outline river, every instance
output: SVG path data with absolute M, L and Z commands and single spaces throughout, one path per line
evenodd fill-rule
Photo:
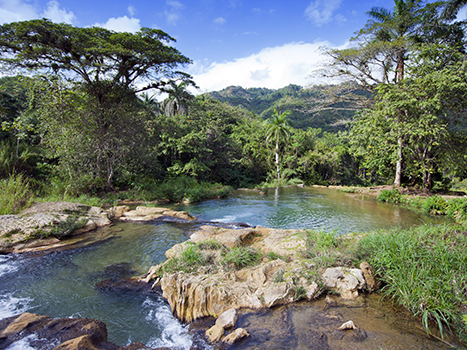
M 139 341 L 151 347 L 165 347 L 188 350 L 194 346 L 201 349 L 211 347 L 202 339 L 172 317 L 169 306 L 159 293 L 115 293 L 103 291 L 95 288 L 96 283 L 106 279 L 118 280 L 134 275 L 144 274 L 149 267 L 165 260 L 164 252 L 174 245 L 187 239 L 186 233 L 195 229 L 197 224 L 180 224 L 158 223 L 149 224 L 117 223 L 110 228 L 112 238 L 98 244 L 66 251 L 45 254 L 11 255 L 0 256 L 0 319 L 26 311 L 56 317 L 84 317 L 100 319 L 107 324 L 109 340 L 119 345 Z M 381 203 L 367 198 L 342 193 L 335 190 L 316 188 L 288 188 L 277 190 L 271 190 L 265 195 L 250 191 L 236 191 L 230 198 L 213 200 L 186 206 L 174 206 L 205 220 L 221 222 L 245 222 L 253 226 L 258 225 L 274 228 L 315 228 L 340 233 L 363 232 L 381 228 L 406 227 L 426 222 L 435 223 L 442 220 L 400 207 Z M 31 349 L 28 344 L 22 344 L 22 349 Z

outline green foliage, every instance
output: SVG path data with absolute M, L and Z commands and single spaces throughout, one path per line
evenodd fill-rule
M 295 288 L 294 298 L 295 300 L 299 300 L 305 297 L 306 295 L 306 291 L 305 287 L 304 287 L 300 285 Z
M 209 260 L 209 258 L 201 252 L 199 246 L 189 243 L 181 253 L 178 257 L 169 260 L 160 268 L 159 272 L 162 276 L 165 273 L 172 273 L 176 272 L 181 271 L 189 273 L 198 271 L 199 267 L 205 265 Z
M 227 251 L 223 257 L 223 264 L 228 266 L 233 265 L 236 269 L 240 269 L 248 266 L 252 266 L 256 265 L 260 263 L 262 258 L 262 254 L 256 249 L 251 247 L 236 247 L 231 249 Z
M 432 214 L 440 214 L 445 215 L 448 207 L 449 206 L 447 200 L 440 196 L 436 195 L 425 198 L 421 206 L 424 212 Z
M 336 232 L 330 232 L 314 230 L 305 231 L 305 239 L 307 244 L 306 249 L 301 253 L 304 258 L 312 260 L 315 265 L 318 269 L 336 265 L 345 266 L 350 266 L 352 262 L 351 254 L 349 254 L 353 247 L 353 240 L 347 240 L 339 239 Z M 313 276 L 314 279 L 319 276 Z
M 401 203 L 402 199 L 400 191 L 395 188 L 391 190 L 382 190 L 380 194 L 377 196 L 377 200 L 379 201 L 391 203 L 397 203 L 395 204 Z
M 217 240 L 210 238 L 212 239 L 205 240 L 201 242 L 197 243 L 197 245 L 200 249 L 209 250 L 221 250 L 223 247 L 223 245 L 219 242 Z
M 160 184 L 158 188 L 158 194 L 156 199 L 168 199 L 174 202 L 181 202 L 185 199 L 187 199 L 191 202 L 197 202 L 206 199 L 219 198 L 228 196 L 232 190 L 229 187 L 218 184 L 212 184 L 205 182 L 199 182 L 195 179 L 187 176 L 179 176 L 181 177 L 167 179 Z
M 291 124 L 296 128 L 304 130 L 308 128 L 320 128 L 325 131 L 333 131 L 344 130 L 345 126 L 353 117 L 355 110 L 360 108 L 352 105 L 352 103 L 336 101 L 336 94 L 333 90 L 338 90 L 337 95 L 341 96 L 350 92 L 358 93 L 352 85 L 344 83 L 337 87 L 329 85 L 321 86 L 315 86 L 304 88 L 297 85 L 290 85 L 276 90 L 264 88 L 251 88 L 245 89 L 238 86 L 231 86 L 219 91 L 208 93 L 216 100 L 230 104 L 230 105 L 244 108 L 261 116 L 262 119 L 268 119 L 275 110 L 291 110 L 290 118 Z
M 466 297 L 465 290 L 467 279 L 465 264 L 467 257 L 467 238 L 462 232 L 462 228 L 455 226 L 433 226 L 425 225 L 416 228 L 391 232 L 379 232 L 365 236 L 360 240 L 358 249 L 375 269 L 377 275 L 386 284 L 383 290 L 383 295 L 393 299 L 421 318 L 424 325 L 428 330 L 430 320 L 435 321 L 442 333 L 445 326 L 453 327 L 462 332 L 462 319 L 461 310 Z
M 279 254 L 271 251 L 266 254 L 265 257 L 271 260 L 276 260 L 280 259 L 286 261 L 286 258 Z
M 34 200 L 34 196 L 30 187 L 29 182 L 25 179 L 23 175 L 19 174 L 15 175 L 11 175 L 8 179 L 0 180 L 0 215 L 15 214 L 19 212 L 23 209 L 28 207 L 32 204 Z

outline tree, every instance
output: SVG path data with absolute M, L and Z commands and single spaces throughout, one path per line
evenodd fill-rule
M 290 126 L 286 118 L 292 113 L 290 111 L 286 111 L 280 114 L 279 114 L 277 110 L 275 109 L 271 118 L 267 120 L 266 133 L 266 141 L 272 140 L 275 141 L 275 159 L 277 174 L 277 178 L 279 182 L 281 178 L 280 173 L 279 147 L 281 139 L 287 140 L 289 136 L 290 132 Z
M 363 88 L 371 91 L 383 84 L 398 84 L 402 82 L 405 76 L 407 57 L 414 48 L 417 43 L 425 42 L 429 39 L 437 42 L 441 40 L 452 43 L 463 37 L 463 29 L 457 25 L 447 26 L 449 25 L 439 26 L 435 16 L 440 8 L 440 3 L 430 4 L 426 6 L 419 0 L 395 0 L 395 5 L 392 10 L 376 7 L 371 9 L 368 13 L 370 19 L 365 27 L 358 34 L 354 40 L 358 43 L 358 47 L 342 50 L 329 50 L 328 53 L 333 59 L 334 74 L 351 77 L 359 81 Z M 393 131 L 399 134 L 398 142 L 397 157 L 392 159 L 395 164 L 395 173 L 394 184 L 400 187 L 402 179 L 403 161 L 404 152 L 403 147 L 406 142 L 403 138 L 403 127 L 396 123 L 398 119 L 403 120 L 402 111 L 393 126 Z
M 463 133 L 458 131 L 457 126 L 466 124 L 467 102 L 467 70 L 461 58 L 462 54 L 451 48 L 441 46 L 425 45 L 412 54 L 411 60 L 416 64 L 409 70 L 410 75 L 398 84 L 383 84 L 379 86 L 374 108 L 362 114 L 361 118 L 357 120 L 351 134 L 355 148 L 365 156 L 367 167 L 377 169 L 381 175 L 388 163 L 399 157 L 399 140 L 404 139 L 403 151 L 406 162 L 406 175 L 415 180 L 421 180 L 423 191 L 429 191 L 433 184 L 433 175 L 437 173 L 448 175 L 452 164 L 465 164 L 464 151 L 467 139 Z
M 106 187 L 113 188 L 113 180 L 116 163 L 120 157 L 115 146 L 122 141 L 119 134 L 125 126 L 125 120 L 132 111 L 132 104 L 137 105 L 136 93 L 152 89 L 163 90 L 175 80 L 191 82 L 189 75 L 175 70 L 178 66 L 190 63 L 189 59 L 168 44 L 175 40 L 161 30 L 144 28 L 135 33 L 119 33 L 101 28 L 80 28 L 62 23 L 53 23 L 45 19 L 4 24 L 0 26 L 0 61 L 4 67 L 34 70 L 54 74 L 73 81 L 75 85 L 65 85 L 53 90 L 58 94 L 54 102 L 60 104 L 60 95 L 67 89 L 76 95 L 77 90 L 81 96 L 79 100 L 86 99 L 88 106 L 92 106 L 92 110 L 87 109 L 86 113 L 92 114 L 92 123 L 88 123 L 85 129 L 88 135 L 82 135 L 83 141 L 87 139 L 89 147 L 97 147 L 93 150 L 89 150 L 95 157 L 86 158 L 86 162 L 93 161 L 94 174 L 105 181 Z M 69 110 L 68 118 L 77 117 L 76 121 L 82 120 L 82 110 Z M 48 112 L 49 118 L 60 118 L 60 109 L 50 108 L 57 113 L 54 117 Z M 87 152 L 71 152 L 76 156 Z M 70 121 L 69 125 L 77 125 Z
M 193 95 L 186 90 L 188 86 L 187 82 L 182 82 L 178 85 L 174 82 L 170 82 L 170 88 L 165 90 L 169 95 L 163 102 L 162 107 L 164 108 L 166 116 L 173 116 L 176 114 L 180 114 L 184 116 L 188 114 L 188 107 L 189 103 L 193 100 Z

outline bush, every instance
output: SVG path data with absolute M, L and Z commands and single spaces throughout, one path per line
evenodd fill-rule
M 34 196 L 31 190 L 28 182 L 20 173 L 19 175 L 11 175 L 8 179 L 0 180 L 0 215 L 15 214 L 19 212 L 23 209 L 28 207 L 32 204 L 34 200 Z
M 393 190 L 382 190 L 380 194 L 377 196 L 377 200 L 379 201 L 391 203 L 401 203 L 402 199 L 401 193 L 396 189 L 391 189 Z
M 422 203 L 421 207 L 424 212 L 432 214 L 445 215 L 447 211 L 448 205 L 448 204 L 447 200 L 440 196 L 437 195 L 425 198 L 423 202 Z

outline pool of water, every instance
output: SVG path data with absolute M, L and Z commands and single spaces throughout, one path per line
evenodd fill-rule
M 143 275 L 151 266 L 165 261 L 165 251 L 188 238 L 186 232 L 194 229 L 194 224 L 155 223 L 151 224 L 115 223 L 107 240 L 97 244 L 71 250 L 39 255 L 0 255 L 0 319 L 27 311 L 59 318 L 64 317 L 85 317 L 99 319 L 106 323 L 110 341 L 122 346 L 139 341 L 151 347 L 167 347 L 175 349 L 210 348 L 207 344 L 172 317 L 169 306 L 159 293 L 110 293 L 94 288 L 98 282 L 108 279 L 122 279 L 134 275 Z M 248 191 L 236 191 L 229 199 L 220 199 L 179 207 L 202 219 L 223 222 L 242 221 L 254 226 L 259 225 L 274 228 L 320 228 L 341 233 L 399 226 L 404 227 L 429 222 L 437 223 L 441 220 L 402 208 L 346 194 L 334 190 L 289 188 L 276 191 L 272 190 L 265 195 Z
M 259 225 L 270 228 L 293 229 L 313 228 L 334 231 L 343 234 L 351 232 L 366 232 L 378 229 L 384 229 L 396 227 L 406 228 L 410 226 L 426 223 L 438 223 L 445 222 L 447 218 L 435 217 L 400 206 L 379 202 L 373 199 L 360 195 L 350 194 L 327 188 L 309 188 L 289 187 L 291 188 L 270 189 L 263 195 L 255 191 L 235 191 L 230 198 L 210 200 L 183 206 L 176 206 L 180 210 L 186 210 L 197 217 L 208 220 L 223 222 L 233 222 L 238 221 L 247 223 L 253 226 Z

